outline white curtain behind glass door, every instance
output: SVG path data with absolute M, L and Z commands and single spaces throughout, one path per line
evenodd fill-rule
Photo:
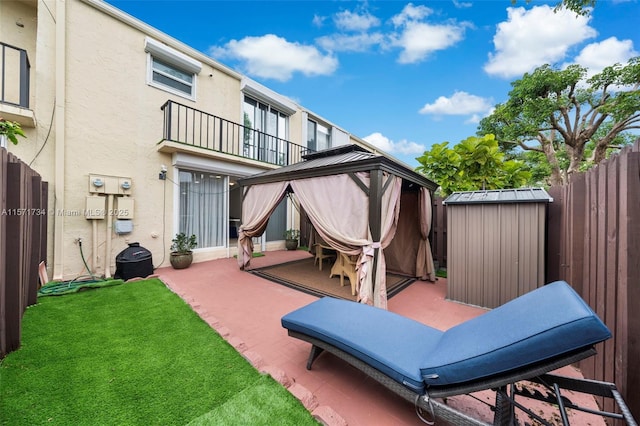
M 183 232 L 188 235 L 195 234 L 198 242 L 198 248 L 215 247 L 224 245 L 225 228 L 228 222 L 225 214 L 226 186 L 224 177 L 205 172 L 181 170 L 179 174 L 180 180 L 180 215 L 179 232 Z

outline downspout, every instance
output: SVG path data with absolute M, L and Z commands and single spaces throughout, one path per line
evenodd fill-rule
M 230 249 L 230 202 L 231 192 L 229 183 L 230 181 L 230 177 L 225 175 L 224 183 L 226 191 L 225 208 L 224 207 L 225 230 L 226 240 L 225 244 L 226 248 L 226 258 L 231 258 Z
M 54 215 L 54 238 L 53 245 L 54 251 L 53 280 L 62 280 L 64 268 L 64 225 L 65 215 L 56 212 L 64 212 L 65 206 L 64 188 L 65 184 L 65 123 L 66 117 L 65 112 L 66 94 L 66 0 L 56 0 L 55 41 L 55 139 L 54 164 L 54 204 L 55 208 Z

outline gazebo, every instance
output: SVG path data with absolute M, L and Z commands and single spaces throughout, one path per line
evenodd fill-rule
M 242 216 L 238 239 L 238 265 L 243 270 L 249 266 L 253 251 L 252 238 L 261 236 L 265 230 L 270 216 L 281 200 L 292 192 L 320 237 L 332 248 L 347 255 L 357 256 L 358 301 L 386 309 L 387 299 L 385 276 L 387 269 L 424 280 L 436 281 L 431 250 L 428 239 L 431 225 L 431 196 L 437 185 L 408 167 L 381 155 L 372 153 L 356 145 L 346 145 L 305 155 L 304 161 L 238 180 L 242 190 Z

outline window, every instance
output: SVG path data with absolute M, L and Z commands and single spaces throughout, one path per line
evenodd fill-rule
M 190 74 L 182 71 L 162 61 L 152 57 L 152 81 L 156 83 L 178 91 L 190 97 L 194 97 L 194 74 Z
M 179 217 L 179 232 L 183 232 L 188 235 L 195 234 L 198 242 L 198 248 L 219 247 L 225 244 L 225 232 L 228 225 L 228 219 L 226 215 L 226 201 L 228 190 L 227 177 L 211 173 L 183 169 L 179 169 L 180 196 Z
M 274 164 L 286 165 L 287 142 L 289 121 L 288 116 L 275 108 L 269 105 L 256 100 L 248 96 L 245 96 L 243 110 L 245 131 L 244 140 L 244 156 Z
M 200 71 L 202 67 L 201 63 L 190 57 L 179 52 L 160 42 L 147 38 L 146 41 L 145 50 L 148 54 L 148 70 L 147 81 L 149 85 L 153 86 L 190 99 L 195 101 L 196 91 L 196 76 Z
M 307 146 L 310 150 L 317 151 L 327 149 L 331 147 L 331 142 L 330 131 L 328 127 L 321 124 L 317 122 L 312 120 L 308 120 L 307 133 Z

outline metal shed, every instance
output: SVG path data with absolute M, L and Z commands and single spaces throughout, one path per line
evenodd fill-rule
M 545 284 L 545 254 L 547 207 L 553 200 L 543 188 L 527 188 L 460 192 L 453 193 L 444 201 L 447 212 L 447 285 L 447 297 L 452 300 L 489 308 L 497 307 L 521 295 Z

